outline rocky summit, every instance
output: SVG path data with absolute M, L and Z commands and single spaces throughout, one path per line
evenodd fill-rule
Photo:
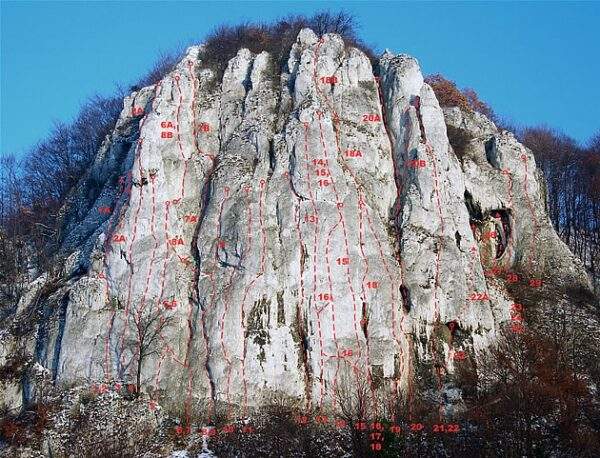
M 400 404 L 409 409 L 415 396 L 428 398 L 446 418 L 463 407 L 455 375 L 459 364 L 477 366 L 478 355 L 494 343 L 502 330 L 520 334 L 526 327 L 522 303 L 552 286 L 555 307 L 568 300 L 567 288 L 591 289 L 586 272 L 555 232 L 546 213 L 544 182 L 530 150 L 481 114 L 457 108 L 441 108 L 431 87 L 425 83 L 416 58 L 384 52 L 375 68 L 367 56 L 334 34 L 318 35 L 303 28 L 280 76 L 271 55 L 240 49 L 219 78 L 201 62 L 202 47 L 191 46 L 177 66 L 156 85 L 140 88 L 125 98 L 119 121 L 62 209 L 61 263 L 32 282 L 18 304 L 12 328 L 25 327 L 34 309 L 39 313 L 32 332 L 3 333 L 2 361 L 22 348 L 34 356 L 38 369 L 57 386 L 123 387 L 144 393 L 157 407 L 180 406 L 185 417 L 203 413 L 244 419 L 276 397 L 309 412 L 335 411 L 341 387 L 368 385 L 368 409 L 391 415 Z M 9 383 L 0 397 L 10 407 L 19 407 L 44 391 L 40 377 Z M 448 141 L 451 136 L 465 138 L 460 148 Z

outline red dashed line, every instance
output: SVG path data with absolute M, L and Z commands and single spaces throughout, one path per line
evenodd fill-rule
M 375 77 L 375 81 L 377 88 L 384 127 L 390 146 L 394 172 L 394 179 L 397 191 L 395 204 L 396 208 L 394 212 L 394 220 L 396 220 L 401 210 L 400 206 L 403 183 L 403 178 L 400 173 L 396 158 L 392 137 L 389 131 L 386 111 L 379 77 Z M 400 373 L 402 373 L 405 367 L 405 360 L 402 348 L 395 334 L 395 309 L 393 305 L 392 310 L 392 316 L 394 337 L 398 345 L 400 352 Z M 411 415 L 412 410 L 411 381 L 409 376 L 408 383 L 408 394 L 409 416 Z M 402 266 L 402 259 L 398 259 L 400 274 L 401 286 L 405 284 L 404 274 L 404 270 Z M 395 401 L 397 397 L 397 388 L 398 380 L 394 380 L 394 387 L 393 391 Z M 403 322 L 405 318 L 403 314 L 400 320 L 400 331 L 404 334 Z M 381 245 L 377 239 L 380 249 L 382 260 L 384 259 Z M 393 281 L 391 275 L 386 267 L 391 283 Z M 393 289 L 392 294 L 393 304 L 395 303 Z M 395 414 L 391 420 L 395 421 Z M 411 357 L 409 352 L 408 358 Z M 374 235 L 376 233 L 372 230 Z
M 426 144 L 426 151 L 432 166 L 432 173 L 434 181 L 434 189 L 436 197 L 436 204 L 440 222 L 441 234 L 441 243 L 445 237 L 445 232 L 439 188 L 436 159 L 433 149 L 427 142 Z M 434 317 L 433 324 L 434 326 L 439 323 L 440 317 L 438 291 L 440 284 L 439 280 L 441 256 L 443 243 L 440 244 L 437 250 L 436 258 L 434 294 Z M 438 389 L 441 393 L 443 386 L 441 370 L 440 364 L 435 366 L 436 373 L 438 381 Z M 431 342 L 434 356 L 436 353 L 436 348 L 435 339 L 432 339 Z M 439 414 L 441 422 L 443 415 L 443 404 L 440 403 Z M 444 369 L 447 369 L 443 363 Z
M 112 232 L 111 228 L 113 219 L 117 214 L 117 205 L 120 195 L 116 197 L 113 211 L 107 225 L 107 233 L 103 248 L 104 249 L 103 264 L 103 270 L 100 277 L 104 279 L 105 286 L 106 302 L 110 303 L 110 290 L 108 278 L 109 278 L 109 270 L 107 262 L 107 256 L 108 252 L 112 251 L 111 243 L 112 239 Z M 110 337 L 112 325 L 116 312 L 116 308 L 114 308 L 110 316 L 109 323 L 109 331 L 106 336 L 105 341 L 105 362 L 104 373 L 105 379 L 109 380 L 111 375 L 110 352 L 109 346 L 110 342 Z M 126 185 L 124 184 L 121 189 L 121 193 L 124 192 Z
M 159 363 L 158 361 L 157 370 L 155 376 L 155 387 L 157 390 L 160 383 L 160 377 L 162 365 L 166 356 L 167 349 L 163 348 L 160 354 Z
M 394 219 L 396 219 L 401 210 L 399 206 L 401 199 L 401 194 L 403 185 L 403 181 L 399 171 L 399 167 L 398 167 L 391 134 L 389 131 L 386 110 L 384 109 L 385 105 L 383 97 L 383 94 L 380 83 L 380 77 L 375 77 L 374 79 L 376 84 L 379 97 L 384 128 L 389 141 L 393 165 L 394 171 L 394 180 L 396 184 L 397 193 L 396 198 L 396 204 L 397 206 L 394 212 Z
M 185 157 L 181 141 L 180 128 L 180 113 L 183 102 L 183 96 L 179 82 L 180 78 L 179 74 L 174 76 L 179 96 L 179 100 L 176 113 L 176 135 L 178 148 L 180 153 L 184 168 L 182 178 L 180 190 L 180 199 L 184 198 L 185 188 L 185 184 L 188 168 L 188 161 Z M 192 125 L 192 131 L 194 136 L 195 129 L 195 125 Z M 192 112 L 193 108 L 194 99 L 192 99 Z M 195 87 L 195 82 L 191 84 Z M 195 96 L 195 88 L 194 90 L 194 98 Z
M 339 355 L 340 353 L 339 345 L 337 341 L 336 323 L 335 314 L 335 297 L 333 291 L 333 283 L 331 275 L 331 266 L 329 253 L 330 251 L 330 243 L 332 234 L 339 225 L 341 221 L 341 219 L 334 225 L 333 225 L 328 234 L 326 241 L 325 254 L 327 277 L 329 292 L 332 301 L 327 302 L 324 307 L 320 310 L 321 312 L 325 309 L 330 306 L 332 317 L 332 333 L 336 350 L 336 354 Z M 337 377 L 339 370 L 339 360 L 337 360 L 336 373 L 333 382 L 333 391 L 334 393 L 337 381 Z M 333 396 L 333 408 L 335 411 L 336 401 L 335 396 Z
M 512 173 L 507 168 L 503 172 L 508 178 L 507 186 L 508 200 L 508 208 L 513 208 L 513 182 Z M 510 258 L 514 251 L 514 241 L 515 223 L 510 228 L 510 235 L 507 244 L 506 252 L 508 261 L 510 262 Z M 509 224 L 511 222 L 509 218 Z
M 339 157 L 341 161 L 350 173 L 356 185 L 357 191 L 358 205 L 359 233 L 361 256 L 366 268 L 361 283 L 361 291 L 363 299 L 366 304 L 366 294 L 364 288 L 364 282 L 369 268 L 363 248 L 362 243 L 362 215 L 364 204 L 363 197 L 358 184 L 356 177 L 344 159 L 340 145 L 339 133 L 339 129 L 335 129 L 336 145 Z M 348 283 L 353 299 L 353 313 L 355 332 L 359 353 L 359 357 L 362 357 L 362 349 L 358 335 L 356 315 L 356 300 L 355 295 L 350 278 L 350 270 L 348 266 L 346 273 Z M 319 87 L 316 72 L 316 67 L 317 57 L 315 57 L 315 65 L 313 75 L 316 84 L 317 90 L 332 113 L 334 123 L 339 123 L 339 117 L 332 104 L 322 92 Z M 396 321 L 394 308 L 395 304 L 395 297 L 392 301 L 393 329 L 394 337 L 399 346 L 401 361 L 403 365 L 403 350 L 396 335 L 395 324 Z M 370 352 L 368 338 L 366 341 L 367 350 L 366 354 L 367 366 L 367 376 L 371 383 L 370 363 L 369 358 Z M 339 211 L 345 238 L 346 250 L 347 257 L 349 252 L 344 218 L 338 205 L 338 211 Z M 387 268 L 382 250 L 380 248 L 380 255 L 382 264 Z M 374 390 L 373 392 L 373 400 L 375 412 L 377 412 L 377 407 Z M 374 236 L 377 237 L 369 217 L 368 219 Z M 391 144 L 391 138 L 384 122 L 385 129 Z M 332 179 L 334 190 L 339 203 L 339 198 L 333 181 Z M 385 115 L 382 102 L 382 116 L 385 122 Z M 317 55 L 322 41 L 322 39 L 317 47 Z M 404 318 L 402 318 L 400 325 L 402 330 L 402 322 Z M 400 190 L 398 188 L 398 198 L 400 194 Z M 394 390 L 394 395 L 397 395 L 396 390 Z M 392 289 L 392 297 L 395 296 Z
M 245 289 L 241 307 L 241 315 L 246 316 L 244 311 L 248 294 L 256 281 L 260 276 L 264 275 L 266 258 L 266 231 L 264 227 L 263 207 L 264 193 L 264 189 L 266 184 L 265 180 L 260 180 L 259 203 L 259 224 L 261 235 L 261 247 L 260 270 L 252 281 L 247 285 Z M 244 337 L 243 344 L 243 349 L 241 365 L 242 371 L 242 380 L 244 392 L 243 403 L 243 417 L 247 417 L 248 398 L 246 372 L 245 374 L 245 363 L 247 348 L 247 339 Z M 240 322 L 243 335 L 245 332 L 245 324 L 243 318 Z M 250 250 L 252 240 L 251 233 L 248 231 L 249 242 L 248 246 Z M 251 227 L 249 223 L 249 231 Z
M 392 326 L 392 331 L 393 337 L 399 349 L 400 366 L 399 370 L 401 374 L 404 367 L 404 353 L 398 336 L 396 332 L 396 323 L 397 319 L 395 309 L 397 300 L 394 289 L 395 280 L 387 264 L 381 243 L 373 226 L 373 223 L 366 207 L 364 209 L 366 214 L 369 227 L 372 234 L 375 239 L 378 249 L 381 261 L 390 283 L 391 296 Z M 394 401 L 397 401 L 397 385 L 398 381 L 394 379 L 394 388 L 393 393 Z M 405 318 L 403 315 L 399 322 L 400 332 L 404 333 L 403 323 Z M 402 272 L 402 268 L 400 264 L 401 273 Z
M 199 147 L 197 135 L 197 130 L 196 113 L 194 109 L 194 106 L 196 98 L 196 79 L 194 76 L 193 70 L 194 64 L 190 59 L 187 63 L 190 79 L 192 82 L 192 101 L 191 105 L 192 121 L 192 133 L 194 144 L 195 151 L 200 155 L 204 155 L 203 151 Z
M 140 303 L 135 314 L 134 319 L 138 322 L 142 318 L 145 307 L 146 296 L 148 292 L 150 281 L 152 274 L 156 251 L 159 245 L 158 240 L 155 235 L 155 223 L 156 205 L 155 192 L 154 177 L 150 179 L 151 188 L 152 212 L 150 225 L 151 235 L 155 242 L 151 254 L 151 258 L 146 278 L 145 286 Z M 138 338 L 137 358 L 140 358 L 141 354 L 141 342 Z
M 107 298 L 110 301 L 110 289 L 108 280 L 109 274 L 109 270 L 107 262 L 107 253 L 113 250 L 110 245 L 112 241 L 111 221 L 116 215 L 118 198 L 117 196 L 112 214 L 107 227 L 108 230 L 104 246 L 103 270 L 102 274 L 105 279 L 105 287 Z M 108 331 L 105 340 L 105 366 L 104 370 L 106 379 L 110 380 L 112 372 L 112 365 L 110 362 L 110 339 L 112 334 L 112 330 L 116 313 L 116 306 L 109 317 Z M 139 160 L 141 147 L 143 139 L 140 137 L 136 146 L 136 150 L 134 154 L 135 160 Z M 128 176 L 130 183 L 128 186 L 125 182 L 121 192 L 128 188 L 130 194 L 132 179 L 132 173 L 129 171 Z M 152 104 L 153 108 L 161 86 L 161 81 L 155 85 L 155 96 Z M 140 134 L 147 118 L 147 115 L 141 119 L 139 129 Z M 126 207 L 125 203 L 119 212 L 124 215 L 124 209 L 128 207 L 129 199 Z M 118 225 L 123 226 L 122 223 Z
M 522 154 L 521 158 L 524 164 L 525 171 L 524 182 L 524 192 L 534 225 L 535 232 L 531 238 L 530 250 L 529 263 L 529 271 L 530 275 L 533 275 L 533 261 L 534 257 L 536 244 L 536 240 L 539 234 L 539 223 L 535 213 L 531 199 L 528 190 L 528 159 L 526 154 Z
M 123 367 L 124 359 L 125 340 L 128 333 L 128 322 L 129 310 L 131 303 L 132 283 L 133 273 L 132 270 L 128 278 L 127 295 L 127 299 L 124 314 L 124 327 L 120 341 L 120 361 L 121 367 Z M 127 254 L 127 258 L 131 264 L 132 263 L 132 253 L 133 245 L 137 237 L 137 227 L 140 210 L 144 199 L 143 187 L 140 182 L 140 195 L 135 213 L 133 225 L 133 232 Z M 141 173 L 141 153 L 140 153 L 137 160 Z M 140 151 L 142 147 L 142 141 L 139 144 Z M 132 264 L 130 268 L 133 269 Z M 140 179 L 141 181 L 141 174 Z
M 317 264 L 318 244 L 319 232 L 320 228 L 319 221 L 319 213 L 315 201 L 315 197 L 312 188 L 310 168 L 310 159 L 308 151 L 308 134 L 309 124 L 304 122 L 304 154 L 306 165 L 306 174 L 310 200 L 313 211 L 314 221 L 313 256 L 313 280 L 313 289 L 310 303 L 316 299 L 317 293 Z M 320 351 L 320 358 L 319 362 L 320 370 L 320 399 L 319 404 L 321 411 L 322 409 L 324 394 L 324 384 L 323 375 L 324 369 L 323 352 L 324 342 L 321 328 L 320 313 L 317 312 L 317 329 L 319 337 Z
M 150 181 L 151 185 L 151 190 L 152 212 L 150 225 L 151 231 L 151 235 L 155 242 L 151 253 L 151 257 L 150 264 L 146 278 L 145 287 L 142 296 L 140 304 L 138 308 L 138 317 L 141 317 L 145 308 L 145 302 L 148 291 L 153 269 L 156 251 L 159 245 L 158 239 L 156 238 L 155 231 L 156 208 L 155 187 L 155 179 L 152 177 Z
M 222 298 L 224 309 L 219 323 L 220 329 L 220 343 L 224 358 L 227 364 L 228 368 L 226 395 L 228 407 L 228 419 L 231 415 L 230 390 L 231 383 L 232 363 L 231 359 L 228 355 L 224 341 L 225 335 L 224 325 L 225 327 L 225 319 L 229 306 L 229 293 L 230 289 L 233 284 L 233 277 L 235 272 L 232 268 L 227 285 L 223 291 Z M 224 197 L 221 202 L 219 211 L 217 233 L 217 237 L 214 242 L 215 254 L 213 261 L 213 269 L 210 274 L 210 279 L 212 283 L 213 290 L 213 294 L 215 294 L 216 288 L 213 274 L 217 267 L 219 261 L 218 256 L 219 248 L 222 248 L 221 243 L 223 243 L 221 236 L 221 223 L 224 205 L 229 198 L 229 190 L 226 188 Z
M 469 259 L 467 281 L 467 291 L 475 291 L 475 274 L 474 263 L 475 257 L 478 251 L 478 246 L 477 248 L 476 242 L 469 250 L 470 256 L 469 254 Z
M 336 199 L 336 207 L 338 211 L 339 221 L 331 231 L 333 231 L 341 222 L 344 238 L 345 254 L 350 260 L 350 253 L 347 233 L 344 216 L 342 211 L 343 203 L 340 198 L 335 182 L 332 177 L 323 131 L 321 119 L 322 113 L 318 111 L 319 130 L 321 143 L 325 160 L 327 175 L 331 181 L 331 183 Z M 333 118 L 336 123 L 339 117 L 326 97 L 320 89 L 318 80 L 317 69 L 317 63 L 320 49 L 323 39 L 321 39 L 316 49 L 314 57 L 313 78 L 317 91 L 332 113 Z M 345 268 L 346 277 L 346 281 L 352 297 L 354 316 L 356 319 L 356 295 L 352 283 L 350 271 L 350 266 Z M 339 355 L 339 348 L 336 336 L 335 325 L 335 308 L 332 303 L 332 323 L 334 342 Z M 360 353 L 360 341 L 358 338 L 357 323 L 355 318 L 354 323 L 355 333 L 357 340 L 357 344 Z M 333 388 L 334 392 L 337 382 L 337 375 L 339 371 L 339 359 L 333 384 Z M 336 144 L 338 152 L 341 156 L 338 134 L 336 129 Z M 329 259 L 327 259 L 328 280 L 331 288 L 331 281 L 330 274 Z M 335 409 L 335 396 L 333 396 L 334 406 Z M 333 297 L 333 291 L 330 292 Z M 357 378 L 358 383 L 358 373 Z
M 300 264 L 300 301 L 297 310 L 296 317 L 300 330 L 301 328 L 304 335 L 301 312 L 304 307 L 305 298 L 304 275 L 304 269 L 302 265 L 302 261 L 304 252 L 304 243 L 300 226 L 300 210 L 301 200 L 293 190 L 292 177 L 287 171 L 286 175 L 288 179 L 290 192 L 296 197 L 297 203 L 297 213 L 295 210 L 295 228 L 299 243 L 300 249 L 299 266 Z M 312 403 L 311 401 L 312 395 L 312 389 L 306 397 L 306 404 L 305 408 L 306 412 L 310 412 Z M 307 384 L 310 380 L 306 380 Z

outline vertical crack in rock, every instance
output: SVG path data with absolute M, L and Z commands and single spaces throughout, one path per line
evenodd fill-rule
M 305 246 L 303 243 L 300 243 L 300 270 L 303 271 L 305 270 L 306 261 L 309 257 L 309 255 Z
M 69 291 L 63 297 L 60 302 L 60 308 L 58 314 L 58 329 L 56 338 L 54 346 L 54 351 L 52 363 L 51 367 L 52 373 L 52 379 L 54 384 L 56 384 L 61 351 L 62 347 L 62 342 L 66 321 L 66 314 L 69 302 Z
M 362 330 L 366 341 L 368 341 L 368 325 L 369 321 L 367 309 L 367 304 L 366 302 L 362 302 L 361 313 L 361 319 L 360 321 Z
M 214 405 L 216 402 L 216 391 L 215 382 L 210 365 L 210 348 L 209 337 L 206 320 L 207 306 L 204 299 L 201 304 L 198 296 L 199 292 L 199 283 L 200 269 L 202 261 L 198 247 L 198 240 L 200 232 L 205 220 L 212 192 L 213 176 L 217 167 L 219 159 L 215 157 L 212 167 L 208 172 L 205 182 L 200 195 L 198 222 L 195 227 L 190 249 L 195 263 L 194 273 L 189 298 L 192 304 L 200 308 L 199 312 L 201 317 L 202 334 L 205 346 L 206 355 L 204 365 L 207 375 L 209 386 L 210 397 Z
M 296 310 L 296 328 L 298 336 L 299 360 L 298 358 L 299 364 L 302 367 L 304 376 L 304 387 L 307 406 L 311 406 L 311 393 L 313 381 L 313 377 L 309 360 L 311 350 L 309 337 L 307 336 L 303 322 L 302 311 L 300 310 L 300 306 L 298 303 Z
M 268 178 L 270 179 L 276 167 L 277 159 L 276 161 L 276 156 L 274 148 L 274 139 L 270 138 L 268 143 L 269 145 L 268 151 L 269 163 Z
M 406 313 L 410 312 L 412 308 L 412 304 L 410 296 L 410 292 L 408 288 L 404 285 L 401 285 L 399 288 L 402 300 L 402 305 L 403 309 Z
M 285 319 L 284 298 L 283 300 L 284 291 L 278 291 L 276 295 L 277 299 L 277 322 L 278 326 L 284 326 L 285 324 Z
M 501 168 L 499 160 L 497 147 L 496 144 L 496 138 L 497 137 L 493 136 L 484 142 L 484 146 L 486 159 L 490 165 L 496 169 L 500 170 Z
M 289 171 L 288 169 L 289 177 L 289 184 L 292 191 L 295 197 L 301 201 L 306 200 L 306 197 L 300 194 L 296 188 L 296 186 L 292 177 L 296 176 L 297 159 L 296 154 L 296 145 L 294 144 L 290 153 L 289 158 Z M 298 172 L 299 175 L 302 172 Z
M 464 200 L 469 214 L 472 221 L 479 222 L 483 222 L 483 216 L 480 204 L 475 201 L 471 193 L 467 189 L 464 192 Z
M 416 95 L 411 99 L 411 104 L 415 109 L 418 122 L 420 131 L 421 141 L 423 143 L 427 143 L 427 139 L 421 111 L 421 101 L 420 96 Z

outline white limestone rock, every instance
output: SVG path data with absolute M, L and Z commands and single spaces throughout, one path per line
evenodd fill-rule
M 341 372 L 368 379 L 390 399 L 424 387 L 414 386 L 417 374 L 425 374 L 427 388 L 440 387 L 439 394 L 455 391 L 448 383 L 455 351 L 465 351 L 470 357 L 492 343 L 496 333 L 510 318 L 510 306 L 514 301 L 502 280 L 484 275 L 493 268 L 528 271 L 532 278 L 551 269 L 561 281 L 585 283 L 585 274 L 553 231 L 544 210 L 542 187 L 531 153 L 481 115 L 441 109 L 413 57 L 385 52 L 380 61 L 380 80 L 374 76 L 370 61 L 359 49 L 346 49 L 340 37 L 329 33 L 320 39 L 311 30 L 303 29 L 291 51 L 286 72 L 278 79 L 271 56 L 242 49 L 228 64 L 219 87 L 211 84 L 213 73 L 202 67 L 200 48 L 191 47 L 182 61 L 154 87 L 145 87 L 125 98 L 124 107 L 114 132 L 105 143 L 88 173 L 104 183 L 96 198 L 89 202 L 85 180 L 72 199 L 63 248 L 77 247 L 84 274 L 69 282 L 64 322 L 54 331 L 59 356 L 56 377 L 60 383 L 117 380 L 135 383 L 137 362 L 142 352 L 141 387 L 160 396 L 161 404 L 183 404 L 198 411 L 228 405 L 240 416 L 278 392 L 309 407 L 331 406 Z M 467 132 L 473 140 L 461 161 L 448 141 L 446 123 Z M 135 321 L 154 316 L 144 351 L 136 341 Z M 484 235 L 494 230 L 505 239 L 502 246 Z M 99 215 L 98 207 L 110 207 L 110 215 Z

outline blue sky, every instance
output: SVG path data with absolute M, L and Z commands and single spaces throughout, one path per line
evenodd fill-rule
M 463 86 L 471 87 L 501 115 L 525 125 L 546 124 L 584 141 L 600 128 L 600 32 L 600 5 L 596 3 L 481 3 L 321 2 L 85 2 L 23 2 L 1 1 L 1 152 L 22 153 L 47 133 L 55 120 L 71 120 L 86 97 L 95 93 L 109 94 L 117 83 L 127 85 L 147 71 L 161 50 L 167 51 L 185 43 L 201 42 L 203 36 L 216 25 L 250 20 L 266 21 L 290 13 L 312 13 L 318 10 L 342 8 L 358 17 L 363 39 L 377 48 L 412 54 L 419 59 L 424 73 L 441 73 Z

